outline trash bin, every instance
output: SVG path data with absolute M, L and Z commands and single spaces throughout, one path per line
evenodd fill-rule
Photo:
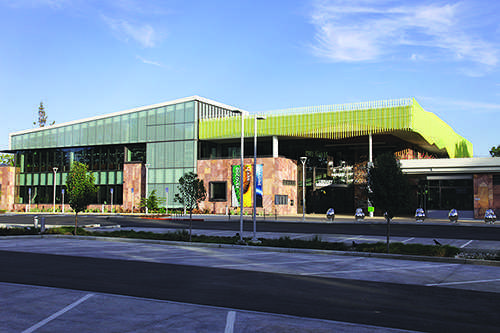
M 357 208 L 355 212 L 355 218 L 357 222 L 363 221 L 363 220 L 365 217 L 365 215 L 362 208 Z
M 490 223 L 492 224 L 496 222 L 496 215 L 493 209 L 490 209 L 486 210 L 484 219 L 485 221 L 485 223 Z
M 423 208 L 417 208 L 415 214 L 416 223 L 417 222 L 424 222 L 426 216 L 424 211 Z
M 34 216 L 33 220 L 34 226 L 34 228 L 38 228 L 38 216 Z
M 329 221 L 333 221 L 335 217 L 335 212 L 333 208 L 331 208 L 326 212 L 326 216 Z
M 450 221 L 451 222 L 456 223 L 458 220 L 458 211 L 455 209 L 451 209 L 448 216 Z

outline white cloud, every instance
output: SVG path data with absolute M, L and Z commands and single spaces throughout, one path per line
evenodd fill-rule
M 127 41 L 131 39 L 140 44 L 144 47 L 154 47 L 156 43 L 157 36 L 155 30 L 151 25 L 147 24 L 133 24 L 126 20 L 122 19 L 115 19 L 102 15 L 102 17 L 105 22 L 120 39 Z
M 4 3 L 10 6 L 19 8 L 26 7 L 33 8 L 47 6 L 56 9 L 60 9 L 66 6 L 71 4 L 72 0 L 0 0 L 0 3 Z
M 422 101 L 429 105 L 429 110 L 448 110 L 452 109 L 456 111 L 464 111 L 472 113 L 500 113 L 500 103 L 493 103 L 477 101 L 460 100 L 438 97 L 428 97 L 422 96 L 417 98 L 418 101 Z
M 164 68 L 166 68 L 167 67 L 159 62 L 148 60 L 140 56 L 136 56 L 136 58 L 140 60 L 142 63 L 159 67 Z
M 354 0 L 350 1 L 334 0 L 320 0 L 315 3 L 311 21 L 316 30 L 315 37 L 315 44 L 311 47 L 316 55 L 335 62 L 380 61 L 384 56 L 404 52 L 410 53 L 412 61 L 418 59 L 424 51 L 430 52 L 432 58 L 439 59 L 450 57 L 457 61 L 470 62 L 485 68 L 495 67 L 498 63 L 498 51 L 492 43 L 467 31 L 461 3 L 448 4 L 404 5 L 400 6 L 389 0 L 372 1 L 368 0 Z

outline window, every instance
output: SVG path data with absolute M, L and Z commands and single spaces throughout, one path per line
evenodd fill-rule
M 209 182 L 209 200 L 212 201 L 227 201 L 227 182 L 225 181 L 212 181 L 214 182 Z
M 275 195 L 275 205 L 287 205 L 288 203 L 288 195 Z
M 296 185 L 296 181 L 294 180 L 287 180 L 283 179 L 283 185 L 286 186 L 294 186 Z
M 493 185 L 500 185 L 500 174 L 496 174 L 494 175 L 493 176 Z

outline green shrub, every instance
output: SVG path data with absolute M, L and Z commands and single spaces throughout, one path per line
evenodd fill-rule
M 277 239 L 270 239 L 260 238 L 260 246 L 288 248 L 317 249 L 322 250 L 353 251 L 379 253 L 385 253 L 387 249 L 385 242 L 371 243 L 363 243 L 350 245 L 340 242 L 328 242 L 321 240 L 320 236 L 316 235 L 310 240 L 296 239 L 292 239 L 288 236 L 284 236 Z M 108 232 L 96 231 L 88 231 L 82 228 L 78 228 L 77 234 L 82 235 L 108 237 L 161 240 L 172 241 L 181 241 L 185 242 L 189 241 L 189 231 L 184 229 L 162 234 L 158 233 L 141 231 L 127 230 L 120 230 Z M 397 243 L 390 243 L 390 253 L 395 254 L 446 257 L 455 257 L 460 251 L 458 248 L 447 245 L 442 246 L 434 245 L 411 244 Z M 227 244 L 239 244 L 240 240 L 239 235 L 231 236 L 218 236 L 192 235 L 192 242 Z M 0 236 L 15 235 L 31 235 L 40 233 L 40 229 L 30 228 L 2 228 L 0 231 Z M 74 227 L 66 227 L 52 228 L 46 230 L 45 234 L 64 234 L 69 235 L 73 233 Z M 245 241 L 249 242 L 251 238 L 245 238 Z M 497 256 L 491 260 L 499 260 Z

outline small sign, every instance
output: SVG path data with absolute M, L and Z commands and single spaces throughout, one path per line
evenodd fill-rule
M 131 188 L 131 192 L 133 195 L 134 192 L 134 188 Z
M 64 196 L 65 193 L 65 189 L 62 189 L 62 193 Z
M 374 212 L 374 207 L 373 206 L 369 206 L 367 210 L 369 211 L 367 212 Z
M 169 188 L 167 186 L 166 188 L 166 193 L 170 192 L 169 191 Z
M 28 191 L 31 196 L 31 188 L 29 188 Z
M 113 194 L 113 188 L 111 188 L 110 191 L 111 194 Z

